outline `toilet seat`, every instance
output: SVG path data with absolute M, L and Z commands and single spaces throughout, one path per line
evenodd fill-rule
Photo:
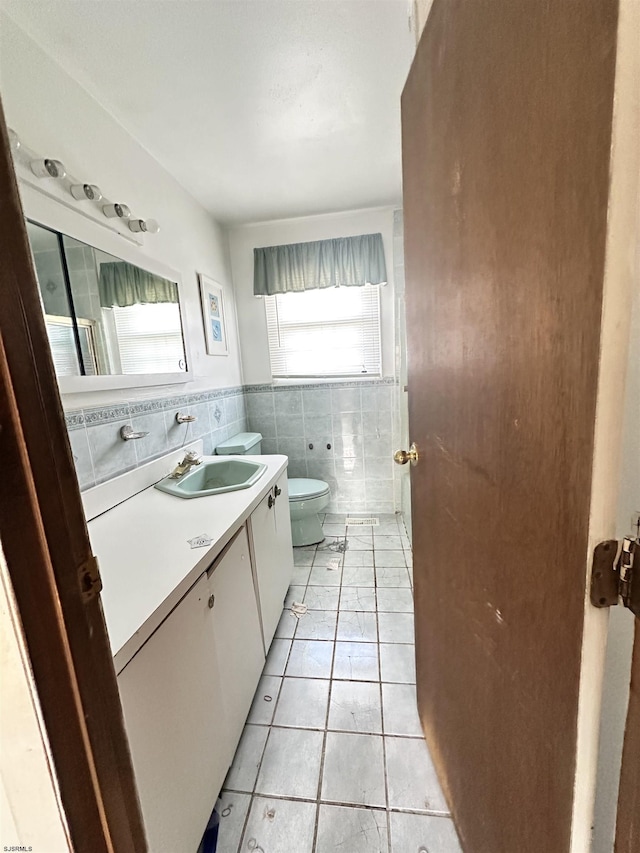
M 293 478 L 288 480 L 289 498 L 290 502 L 294 502 L 307 500 L 329 494 L 329 487 L 327 483 L 321 480 L 302 478 Z

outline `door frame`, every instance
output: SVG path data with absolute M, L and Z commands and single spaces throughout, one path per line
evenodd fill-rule
M 609 612 L 593 607 L 590 602 L 590 575 L 593 551 L 598 542 L 616 537 L 618 495 L 622 460 L 622 402 L 625 398 L 626 374 L 634 287 L 638 286 L 636 267 L 636 245 L 640 220 L 640 181 L 629 178 L 640 174 L 640 55 L 637 46 L 637 35 L 640 30 L 640 4 L 635 0 L 619 0 L 609 191 L 600 347 L 601 358 L 597 390 L 592 482 L 585 589 L 585 615 L 578 713 L 577 748 L 571 853 L 587 853 L 591 844 L 591 831 L 595 802 L 601 711 Z
M 4 116 L 0 107 L 0 298 L 0 454 L 4 464 L 0 481 L 0 538 L 28 652 L 72 846 L 79 853 L 144 853 L 147 847 L 109 642 L 99 594 L 83 595 L 82 579 L 93 562 L 93 558 L 29 248 Z
M 636 620 L 634 645 L 632 655 L 632 667 L 627 721 L 620 779 L 615 841 L 615 853 L 636 853 L 640 840 L 640 620 Z

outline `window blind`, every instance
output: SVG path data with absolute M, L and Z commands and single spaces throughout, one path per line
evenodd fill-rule
M 81 375 L 80 365 L 77 352 L 74 330 L 74 321 L 70 318 L 52 315 L 45 315 L 46 328 L 56 373 L 60 376 L 76 376 Z M 93 326 L 92 322 L 78 317 L 76 322 L 85 375 L 96 375 L 96 358 Z
M 158 303 L 106 309 L 112 311 L 116 328 L 122 374 L 136 374 L 174 372 L 185 369 L 183 342 L 181 330 L 179 305 L 175 303 Z
M 278 378 L 345 376 L 364 375 L 381 376 L 380 313 L 380 298 L 378 286 L 367 285 L 361 287 L 335 288 L 280 294 L 264 297 L 267 322 L 272 376 Z
M 57 376 L 77 376 L 81 374 L 76 348 L 73 326 L 69 324 L 60 324 L 47 318 L 46 328 L 56 373 Z

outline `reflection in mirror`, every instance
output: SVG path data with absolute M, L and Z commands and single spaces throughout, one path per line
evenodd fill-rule
M 46 328 L 51 348 L 55 368 L 57 376 L 77 376 L 82 374 L 78 354 L 78 348 L 74 324 L 58 235 L 27 221 L 27 230 L 33 255 L 45 317 Z
M 177 284 L 67 236 L 28 222 L 27 227 L 35 264 L 56 371 L 59 376 L 82 375 L 124 375 L 182 373 L 187 369 Z

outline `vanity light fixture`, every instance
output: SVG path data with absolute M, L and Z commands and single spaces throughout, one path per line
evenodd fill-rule
M 126 221 L 130 232 L 156 234 L 161 230 L 156 219 L 144 219 L 138 218 L 131 220 L 131 210 L 126 204 L 109 202 L 97 185 L 88 183 L 81 183 L 75 176 L 67 174 L 65 166 L 61 161 L 51 158 L 44 158 L 24 143 L 14 129 L 8 128 L 10 148 L 15 162 L 19 180 L 25 182 L 34 189 L 74 210 L 66 195 L 67 190 L 76 201 L 89 201 L 101 204 L 102 213 L 106 218 Z M 53 178 L 63 182 L 64 190 L 61 192 L 52 188 L 52 184 L 35 182 L 25 173 L 25 169 L 38 178 Z M 95 221 L 95 212 L 85 205 L 83 210 L 77 209 L 78 213 Z M 119 229 L 120 236 L 139 246 L 142 242 Z
M 102 206 L 103 214 L 108 218 L 120 218 L 129 219 L 131 212 L 127 205 L 118 203 L 110 204 Z
M 102 199 L 102 194 L 98 186 L 84 183 L 86 184 L 73 184 L 70 188 L 71 195 L 77 200 L 88 200 L 97 202 Z
M 65 168 L 62 162 L 54 159 L 43 159 L 31 160 L 30 165 L 31 170 L 37 177 L 44 178 L 52 178 L 61 179 L 65 178 L 66 174 Z
M 134 219 L 129 221 L 129 227 L 132 232 L 142 232 L 154 234 L 158 233 L 160 229 L 158 222 L 154 219 L 149 219 L 145 220 L 141 219 Z

